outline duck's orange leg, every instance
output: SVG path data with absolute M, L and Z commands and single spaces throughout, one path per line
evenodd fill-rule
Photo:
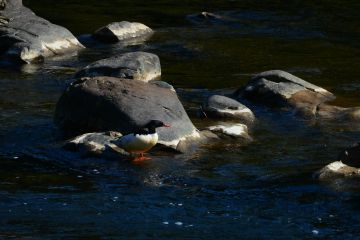
M 151 158 L 149 157 L 145 157 L 143 152 L 141 153 L 140 154 L 140 155 L 136 157 L 133 161 L 134 162 L 141 162 L 147 160 L 151 160 Z

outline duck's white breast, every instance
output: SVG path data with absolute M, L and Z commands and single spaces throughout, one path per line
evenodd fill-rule
M 159 134 L 156 133 L 152 134 L 135 134 L 137 135 L 132 134 L 126 135 L 121 138 L 119 142 L 118 146 L 122 148 L 128 152 L 139 153 L 147 151 L 153 147 L 154 146 L 155 146 L 158 141 L 158 135 Z

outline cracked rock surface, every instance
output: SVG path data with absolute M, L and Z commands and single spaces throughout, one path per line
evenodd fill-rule
M 58 55 L 62 55 L 66 53 L 71 52 L 84 48 L 82 44 L 72 35 L 72 33 L 63 27 L 51 23 L 43 18 L 36 16 L 34 12 L 22 5 L 22 0 L 2 0 L 0 3 L 0 53 L 6 60 L 23 62 L 25 63 L 40 62 L 44 60 L 44 58 Z

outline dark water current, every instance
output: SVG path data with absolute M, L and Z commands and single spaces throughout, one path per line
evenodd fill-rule
M 191 110 L 207 93 L 206 89 L 235 88 L 245 83 L 253 73 L 271 69 L 283 69 L 334 92 L 338 97 L 335 103 L 342 106 L 360 106 L 360 27 L 360 1 L 275 1 L 235 1 L 169 1 L 162 0 L 146 1 L 133 0 L 117 1 L 76 1 L 24 0 L 37 14 L 68 28 L 78 37 L 110 22 L 124 20 L 143 22 L 157 31 L 148 42 L 125 45 L 94 45 L 77 56 L 49 60 L 43 64 L 18 67 L 0 66 L 0 239 L 240 239 L 360 239 L 360 194 L 358 184 L 347 184 L 342 181 L 321 184 L 312 178 L 312 173 L 335 159 L 342 148 L 359 140 L 359 126 L 342 122 L 333 124 L 309 122 L 297 119 L 288 114 L 257 106 L 250 105 L 260 120 L 251 132 L 255 142 L 245 147 L 234 140 L 225 141 L 220 145 L 205 147 L 192 155 L 179 155 L 153 154 L 153 160 L 140 165 L 108 160 L 79 158 L 60 149 L 59 134 L 52 121 L 55 104 L 68 80 L 77 69 L 93 61 L 121 52 L 143 50 L 158 54 L 161 60 L 164 80 L 179 88 L 201 90 L 188 92 L 181 96 L 187 109 Z M 222 21 L 204 21 L 188 15 L 202 11 L 212 11 L 227 17 Z M 194 123 L 199 127 L 207 124 L 193 117 Z

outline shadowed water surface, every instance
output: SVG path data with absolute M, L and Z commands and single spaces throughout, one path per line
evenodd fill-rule
M 132 1 L 77 1 L 24 0 L 37 14 L 66 27 L 78 36 L 90 33 L 109 22 L 125 20 L 142 22 L 155 29 L 155 34 L 149 41 L 109 45 L 94 44 L 83 38 L 90 47 L 76 56 L 49 60 L 43 64 L 17 67 L 0 66 L 0 238 L 97 239 L 260 239 L 331 239 L 357 239 L 360 235 L 360 197 L 358 183 L 349 184 L 343 181 L 337 181 L 331 184 L 322 184 L 312 179 L 313 172 L 333 161 L 344 147 L 359 140 L 359 124 L 335 123 L 314 123 L 297 119 L 289 114 L 250 105 L 259 119 L 251 133 L 255 141 L 247 146 L 230 139 L 218 145 L 209 145 L 192 154 L 176 156 L 152 152 L 153 160 L 137 165 L 124 162 L 90 158 L 85 159 L 60 149 L 60 135 L 53 123 L 52 118 L 56 102 L 75 71 L 91 62 L 118 53 L 139 50 L 153 52 L 160 56 L 164 80 L 177 87 L 186 108 L 190 111 L 214 89 L 238 87 L 245 83 L 253 73 L 271 69 L 283 69 L 334 92 L 337 96 L 336 104 L 342 106 L 360 106 L 360 97 L 359 5 L 358 1 L 318 1 L 314 3 L 302 1 L 291 1 L 281 4 L 277 1 Z M 222 19 L 206 19 L 193 15 L 204 10 L 221 15 Z M 202 127 L 209 124 L 192 116 L 195 126 Z

